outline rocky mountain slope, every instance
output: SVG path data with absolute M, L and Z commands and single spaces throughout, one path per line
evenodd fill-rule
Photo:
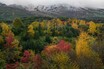
M 0 3 L 0 20 L 9 20 L 13 19 L 17 17 L 23 17 L 32 16 L 32 13 L 24 9 L 17 8 L 8 6 L 4 4 Z
M 5 19 L 9 20 L 13 19 L 17 17 L 23 17 L 34 16 L 38 16 L 45 17 L 43 16 L 48 17 L 62 17 L 77 18 L 104 18 L 104 9 L 100 9 L 96 8 L 97 9 L 90 8 L 76 7 L 65 4 L 51 5 L 45 6 L 47 5 L 42 5 L 36 6 L 32 5 L 24 6 L 18 5 L 12 4 L 14 5 L 8 5 L 8 6 L 4 4 L 0 3 L 0 20 Z

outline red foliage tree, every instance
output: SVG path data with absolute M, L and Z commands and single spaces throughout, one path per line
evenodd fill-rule
M 6 64 L 6 69 L 16 69 L 19 65 L 19 63 L 17 62 L 13 64 Z
M 26 52 L 25 50 L 22 58 L 21 57 L 21 62 L 26 63 L 30 62 L 29 61 L 30 56 L 30 52 L 26 50 Z
M 65 42 L 66 41 L 62 40 L 57 44 L 56 48 L 61 52 L 69 52 L 69 51 L 71 48 L 70 44 Z
M 33 61 L 35 62 L 35 69 L 40 69 L 40 68 L 42 64 L 42 60 L 40 56 L 40 55 L 37 54 L 37 56 L 36 54 Z
M 3 45 L 7 47 L 10 46 L 11 46 L 11 45 L 14 40 L 14 37 L 12 33 L 8 33 L 8 34 L 5 39 L 6 43 L 6 44 Z
M 48 46 L 43 50 L 43 54 L 47 55 L 48 56 L 49 56 L 55 53 L 62 52 L 68 53 L 69 52 L 71 48 L 70 44 L 66 42 L 63 40 L 61 40 L 57 45 L 49 46 Z

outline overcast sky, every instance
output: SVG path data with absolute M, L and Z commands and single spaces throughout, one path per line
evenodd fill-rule
M 25 5 L 33 4 L 36 5 L 46 5 L 57 4 L 62 3 L 60 4 L 64 3 L 68 4 L 79 7 L 87 7 L 100 8 L 104 8 L 104 0 L 0 0 L 0 2 L 4 3 L 8 5 L 12 4 Z

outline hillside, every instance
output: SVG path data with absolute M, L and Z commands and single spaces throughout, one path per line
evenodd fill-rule
M 104 67 L 104 24 L 100 23 L 96 23 L 92 22 L 93 21 L 88 22 L 84 20 L 73 19 L 69 19 L 64 21 L 59 18 L 55 19 L 40 21 L 34 20 L 36 21 L 31 22 L 28 24 L 21 21 L 21 19 L 15 19 L 12 24 L 4 23 L 0 23 L 0 69 L 42 69 L 103 69 Z
M 12 4 L 14 5 L 8 5 L 8 6 L 4 4 L 0 3 L 0 20 L 13 20 L 15 18 L 20 17 L 24 18 L 22 17 L 32 17 L 30 16 L 37 17 L 54 17 L 52 18 L 60 17 L 75 18 L 89 20 L 93 20 L 101 22 L 104 17 L 104 9 L 100 9 L 96 8 L 97 9 L 90 8 L 84 7 L 86 8 L 80 7 L 76 7 L 69 5 L 65 4 L 51 5 L 46 6 L 44 5 L 32 6 L 34 5 L 24 6 L 18 5 Z
M 37 11 L 42 12 L 53 15 L 59 17 L 64 17 L 77 18 L 90 18 L 88 17 L 92 18 L 99 17 L 104 17 L 104 9 L 100 9 L 96 8 L 98 9 L 90 8 L 84 7 L 86 8 L 80 7 L 75 7 L 70 5 L 64 4 L 58 4 L 60 5 L 56 5 L 44 6 L 45 5 L 38 6 L 34 8 L 34 13 Z M 31 10 L 30 9 L 30 11 L 31 11 Z
M 0 3 L 0 20 L 11 20 L 17 17 L 22 17 L 33 16 L 31 15 L 33 14 L 28 11 L 24 9 L 14 8 L 16 7 L 10 7 L 4 4 Z

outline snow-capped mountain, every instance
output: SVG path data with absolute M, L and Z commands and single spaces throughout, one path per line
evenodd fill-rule
M 31 5 L 33 6 L 29 6 L 28 7 L 28 9 L 26 10 L 31 11 L 34 13 L 37 13 L 38 11 L 38 14 L 41 13 L 52 16 L 58 17 L 63 16 L 61 17 L 66 17 L 79 18 L 93 17 L 104 17 L 104 9 L 100 9 L 96 8 L 97 9 L 92 8 L 82 7 L 76 7 L 66 4 L 59 4 L 57 5 L 46 5 L 48 6 L 44 5 L 35 6 Z M 29 7 L 31 8 L 30 10 Z
M 5 18 L 10 18 L 8 19 L 12 18 L 10 19 L 21 16 L 22 17 L 34 16 L 38 16 L 45 17 L 43 16 L 48 17 L 62 17 L 77 18 L 97 18 L 101 17 L 104 18 L 104 9 L 100 9 L 96 8 L 96 9 L 85 7 L 76 7 L 66 4 L 49 5 L 39 5 L 35 6 L 37 5 L 32 5 L 32 4 L 27 6 L 23 6 L 14 4 L 10 5 L 7 5 L 0 3 L 0 12 L 1 10 L 0 14 L 0 18 L 4 19 Z

